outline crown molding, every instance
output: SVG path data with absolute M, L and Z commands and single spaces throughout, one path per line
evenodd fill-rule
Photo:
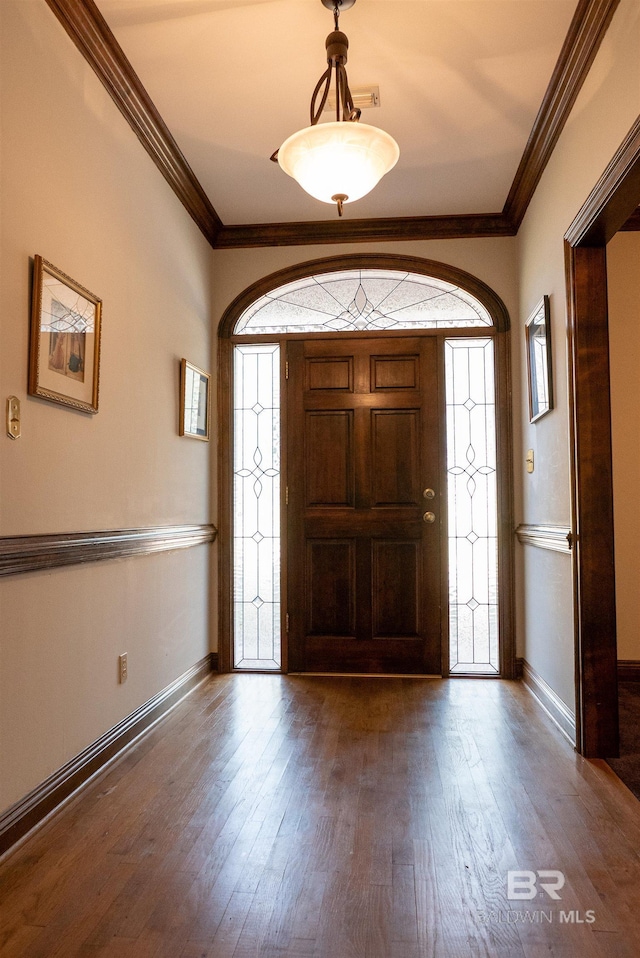
M 209 242 L 213 245 L 222 223 L 198 180 L 143 85 L 93 0 L 46 0 L 48 5 L 96 74 L 150 156 L 177 196 Z
M 541 177 L 570 114 L 572 108 L 585 80 L 620 0 L 580 0 L 577 7 L 550 82 L 535 121 L 503 210 L 504 217 L 518 230 Z
M 620 0 L 579 0 L 576 10 L 501 214 L 489 214 L 346 221 L 342 222 L 325 221 L 314 223 L 262 224 L 246 226 L 222 226 L 214 247 L 225 248 L 276 245 L 300 245 L 329 243 L 485 237 L 516 235 L 541 177 L 548 163 L 618 5 Z M 633 219 L 626 228 L 635 228 Z
M 338 243 L 442 239 L 500 236 L 513 236 L 516 232 L 510 222 L 500 213 L 487 214 L 465 214 L 459 215 L 366 219 L 223 226 L 218 234 L 214 245 L 217 249 L 226 248 L 303 245 Z
M 580 0 L 532 130 L 502 213 L 432 216 L 224 226 L 157 109 L 93 0 L 46 0 L 48 5 L 99 78 L 160 171 L 212 246 L 219 249 L 337 243 L 490 237 L 515 235 L 620 0 Z

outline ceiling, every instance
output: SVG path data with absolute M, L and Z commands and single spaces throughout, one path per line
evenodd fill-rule
M 350 40 L 348 71 L 351 88 L 376 84 L 380 90 L 381 107 L 364 111 L 362 120 L 393 134 L 401 149 L 398 164 L 367 197 L 345 208 L 345 218 L 419 217 L 493 213 L 503 209 L 574 14 L 577 0 L 360 0 L 340 17 L 340 25 Z M 311 198 L 268 157 L 288 135 L 308 124 L 310 94 L 326 65 L 324 40 L 333 27 L 333 15 L 317 0 L 97 0 L 97 5 L 224 224 L 259 224 L 325 220 L 337 216 L 332 208 Z

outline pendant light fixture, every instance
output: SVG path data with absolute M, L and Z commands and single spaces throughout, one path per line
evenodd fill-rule
M 316 85 L 311 99 L 310 110 L 311 125 L 291 135 L 271 157 L 286 173 L 294 178 L 306 192 L 322 202 L 337 204 L 338 216 L 342 216 L 344 204 L 359 199 L 371 191 L 385 174 L 395 166 L 399 156 L 398 144 L 390 135 L 376 127 L 359 122 L 361 111 L 354 107 L 346 72 L 348 37 L 338 29 L 339 13 L 352 7 L 356 0 L 321 0 L 322 4 L 334 13 L 334 29 L 326 39 L 327 68 Z M 319 119 L 325 107 L 333 78 L 335 81 L 336 121 L 319 124 Z

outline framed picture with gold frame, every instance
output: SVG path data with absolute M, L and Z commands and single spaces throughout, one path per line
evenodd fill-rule
M 545 295 L 526 322 L 526 341 L 530 422 L 535 422 L 553 409 L 553 394 L 551 353 L 549 297 Z
M 209 441 L 210 417 L 210 375 L 183 358 L 181 362 L 180 373 L 180 404 L 179 435 Z
M 98 410 L 100 355 L 101 316 L 102 301 L 91 292 L 37 254 L 34 259 L 31 313 L 28 394 L 94 415 Z

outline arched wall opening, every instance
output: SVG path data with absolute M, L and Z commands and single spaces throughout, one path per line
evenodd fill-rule
M 220 669 L 280 669 L 284 671 L 358 671 L 513 676 L 515 671 L 512 599 L 512 470 L 508 312 L 499 297 L 477 277 L 449 265 L 412 256 L 357 254 L 310 261 L 274 273 L 245 289 L 226 310 L 220 325 L 219 399 L 220 417 Z M 352 543 L 339 525 L 321 541 L 313 530 L 313 516 L 346 513 L 391 516 L 415 524 L 418 507 L 425 532 L 441 544 L 438 562 L 418 548 L 406 525 L 369 530 Z M 341 497 L 322 480 L 328 500 L 309 505 L 309 481 L 317 492 L 322 463 L 300 459 L 301 448 L 343 464 L 342 482 L 354 486 Z M 339 438 L 348 419 L 356 432 L 369 430 L 363 447 L 385 452 L 376 469 L 373 453 L 354 451 L 355 460 L 369 460 L 373 473 L 359 476 Z M 243 585 L 242 570 L 250 565 L 245 545 L 251 552 L 274 555 L 283 573 L 268 577 L 269 594 L 256 584 L 255 570 Z M 393 649 L 414 649 L 428 617 L 442 644 L 436 665 L 435 653 L 405 656 L 380 653 L 384 638 Z M 348 586 L 353 572 L 352 592 L 364 595 L 373 612 L 324 616 L 325 607 L 358 605 Z M 265 663 L 240 634 L 249 621 L 252 634 L 260 620 L 267 638 Z M 269 367 L 270 394 L 279 393 L 276 412 L 258 398 L 257 366 Z M 450 572 L 457 563 L 472 580 L 479 567 L 495 566 L 482 588 L 465 586 Z M 269 484 L 270 520 L 255 523 L 258 509 L 242 492 L 251 485 L 261 498 Z M 494 504 L 480 521 L 475 504 L 493 482 Z M 439 466 L 432 470 L 420 449 L 420 436 L 438 452 Z M 364 370 L 369 385 L 355 387 L 347 368 Z M 273 462 L 267 461 L 274 432 L 282 446 Z M 423 572 L 438 568 L 437 596 Z M 260 417 L 267 447 L 253 444 Z M 242 450 L 236 437 L 251 432 L 251 449 Z M 366 426 L 356 425 L 363 403 L 370 409 Z M 472 418 L 481 425 L 473 443 L 467 441 Z M 453 506 L 464 495 L 467 503 L 452 522 Z M 362 539 L 371 545 L 371 562 L 362 560 Z M 430 593 L 427 608 L 414 598 L 423 588 Z M 311 523 L 297 543 L 290 529 Z M 309 384 L 309 369 L 330 378 Z M 319 591 L 317 608 L 300 596 Z M 406 578 L 414 583 L 406 595 L 396 580 Z M 369 648 L 358 666 L 352 649 Z M 469 556 L 485 554 L 473 572 Z M 484 398 L 470 394 L 483 380 Z M 282 635 L 282 655 L 270 652 Z M 350 647 L 352 652 L 334 658 L 336 649 Z M 304 572 L 305 555 L 318 555 Z M 364 486 L 373 490 L 368 503 L 362 498 Z M 391 611 L 415 607 L 415 616 Z M 306 417 L 312 433 L 298 427 Z M 494 424 L 485 429 L 489 406 Z M 428 419 L 435 407 L 438 421 Z

